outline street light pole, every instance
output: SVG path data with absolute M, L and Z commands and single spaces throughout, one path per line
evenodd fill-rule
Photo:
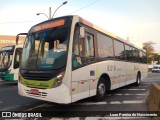
M 52 19 L 54 16 L 57 10 L 62 6 L 68 3 L 66 2 L 68 1 L 66 1 L 62 3 L 54 12 L 51 18 L 51 7 L 49 7 L 49 16 L 48 16 L 44 13 L 38 13 L 35 15 L 40 15 L 41 14 L 45 15 L 48 19 Z
M 68 3 L 66 2 L 68 1 L 66 1 L 62 3 L 54 12 L 52 16 L 52 18 L 53 18 L 57 10 L 62 6 Z
M 44 14 L 42 15 L 45 15 L 49 20 L 49 17 L 44 13 L 37 13 L 36 15 Z
M 49 7 L 49 19 L 51 19 L 51 7 Z

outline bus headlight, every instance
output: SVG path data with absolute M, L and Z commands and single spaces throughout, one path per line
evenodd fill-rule
M 53 86 L 53 87 L 57 87 L 61 85 L 62 84 L 62 80 L 64 76 L 65 72 L 63 72 L 57 75 L 54 85 Z

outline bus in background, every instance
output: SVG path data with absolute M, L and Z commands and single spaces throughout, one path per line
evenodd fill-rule
M 23 46 L 24 45 L 18 45 L 18 42 L 15 44 L 17 45 L 6 46 L 2 47 L 0 51 L 0 78 L 5 81 L 9 81 L 18 80 L 19 64 L 21 57 Z M 24 35 L 26 35 L 26 33 L 21 33 L 16 36 L 16 41 L 18 41 L 18 40 L 19 36 Z
M 147 77 L 146 55 L 145 51 L 136 47 L 132 44 L 126 41 L 107 31 L 100 28 L 78 16 L 65 16 L 63 17 L 57 18 L 42 22 L 32 27 L 29 31 L 25 41 L 22 54 L 22 58 L 20 68 L 18 86 L 18 91 L 20 95 L 37 99 L 58 103 L 68 104 L 76 101 L 82 99 L 93 96 L 99 101 L 104 99 L 106 94 L 108 90 L 112 90 L 132 83 L 139 85 L 142 80 Z

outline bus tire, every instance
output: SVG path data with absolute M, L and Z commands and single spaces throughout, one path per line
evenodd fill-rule
M 135 85 L 138 86 L 139 86 L 139 85 L 141 81 L 141 77 L 139 72 L 137 75 L 137 76 Z
M 102 77 L 101 77 L 98 83 L 97 88 L 97 92 L 95 98 L 96 101 L 100 101 L 104 99 L 106 97 L 107 87 L 106 89 L 107 86 L 104 78 Z

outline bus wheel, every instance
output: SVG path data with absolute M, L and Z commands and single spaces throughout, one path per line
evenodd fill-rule
M 104 99 L 106 95 L 106 91 L 107 92 L 105 79 L 102 77 L 99 81 L 97 87 L 97 92 L 95 97 L 96 101 L 100 101 Z
M 137 78 L 135 85 L 138 86 L 139 86 L 141 80 L 140 73 L 139 75 L 138 73 Z

